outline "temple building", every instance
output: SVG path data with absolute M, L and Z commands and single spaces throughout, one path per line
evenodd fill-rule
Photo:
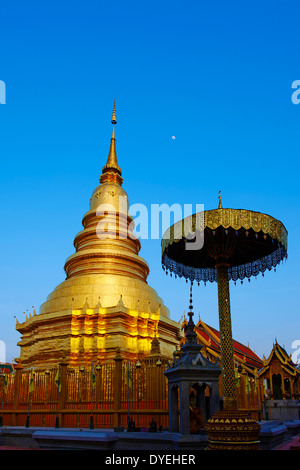
M 220 333 L 219 331 L 203 322 L 199 316 L 199 322 L 194 326 L 199 340 L 203 346 L 203 353 L 207 358 L 213 362 L 221 362 Z M 233 351 L 235 368 L 237 372 L 245 371 L 251 377 L 257 374 L 259 370 L 263 367 L 263 362 L 248 345 L 247 347 L 233 338 Z
M 299 399 L 300 383 L 300 369 L 296 367 L 291 358 L 283 347 L 278 344 L 276 339 L 268 359 L 263 358 L 263 366 L 259 373 L 259 377 L 265 381 L 266 381 L 266 390 L 272 399 L 276 400 L 287 399 Z
M 149 272 L 148 264 L 139 254 L 141 246 L 138 238 L 133 234 L 134 224 L 128 212 L 128 198 L 123 186 L 122 172 L 117 159 L 115 135 L 116 113 L 114 105 L 112 119 L 113 129 L 108 157 L 99 179 L 100 183 L 93 192 L 90 201 L 89 209 L 84 215 L 82 220 L 83 230 L 76 235 L 74 241 L 75 252 L 66 261 L 64 267 L 66 279 L 53 290 L 41 306 L 38 315 L 34 310 L 23 323 L 16 322 L 16 329 L 21 335 L 21 340 L 18 344 L 21 349 L 19 361 L 23 367 L 47 367 L 58 364 L 62 359 L 71 365 L 96 362 L 112 359 L 119 347 L 124 359 L 134 360 L 145 357 L 150 353 L 152 341 L 155 336 L 159 339 L 161 355 L 166 358 L 171 357 L 179 341 L 181 334 L 179 324 L 170 319 L 169 311 L 155 290 L 148 285 L 147 280 Z
M 203 321 L 199 314 L 199 319 L 195 326 L 195 330 L 198 339 L 202 346 L 202 354 L 213 363 L 221 363 L 220 332 Z M 251 377 L 257 375 L 263 366 L 263 362 L 249 346 L 246 346 L 234 339 L 233 340 L 234 365 L 237 373 L 243 371 Z M 184 314 L 184 319 L 182 323 L 182 330 L 188 324 Z M 181 343 L 184 343 L 185 338 L 181 338 Z

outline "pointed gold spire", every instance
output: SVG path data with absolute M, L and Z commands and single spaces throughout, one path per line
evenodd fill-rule
M 117 122 L 115 105 L 115 101 L 114 103 L 112 115 L 111 122 L 113 126 L 111 141 L 109 153 L 106 164 L 102 170 L 102 174 L 100 177 L 100 184 L 108 181 L 114 181 L 122 184 L 123 179 L 121 177 L 122 171 L 118 164 L 116 152 L 115 133 L 115 125 Z M 105 174 L 110 173 L 110 177 Z

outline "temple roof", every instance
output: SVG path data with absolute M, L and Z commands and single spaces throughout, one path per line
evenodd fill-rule
M 273 358 L 277 358 L 280 362 L 283 369 L 289 374 L 294 375 L 300 375 L 300 371 L 293 362 L 290 355 L 286 351 L 283 347 L 278 344 L 276 338 L 272 349 L 268 359 L 263 361 L 263 368 L 259 371 L 259 375 L 263 375 L 269 368 Z
M 219 331 L 203 322 L 200 318 L 198 322 L 195 326 L 195 329 L 197 333 L 198 338 L 209 353 L 217 359 L 220 360 L 221 353 L 220 350 L 220 335 Z M 255 369 L 260 370 L 263 365 L 263 361 L 257 356 L 253 350 L 239 342 L 233 339 L 233 347 L 234 359 L 236 363 L 243 367 L 250 372 L 253 372 Z
M 12 373 L 14 370 L 13 364 L 9 363 L 0 363 L 0 375 L 9 374 L 7 373 Z

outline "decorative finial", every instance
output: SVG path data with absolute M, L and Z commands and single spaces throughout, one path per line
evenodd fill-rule
M 192 295 L 192 291 L 193 281 L 191 281 L 190 288 L 190 298 L 189 313 L 190 321 L 192 321 L 192 318 L 194 314 L 193 311 L 193 306 Z
M 189 314 L 189 320 L 186 326 L 185 327 L 185 332 L 186 342 L 189 344 L 194 343 L 192 344 L 197 344 L 198 342 L 197 335 L 194 327 L 195 327 L 193 320 L 193 314 L 194 316 L 193 310 L 192 291 L 193 281 L 191 281 L 190 288 L 190 300 L 189 311 L 188 316 Z
M 116 115 L 115 102 L 114 100 L 114 103 L 111 122 L 114 126 L 117 122 Z
M 219 201 L 219 203 L 218 208 L 221 209 L 222 208 L 221 195 L 221 191 L 219 191 L 219 197 L 218 195 Z
M 117 122 L 116 114 L 115 101 L 114 102 L 111 122 L 113 125 L 113 127 L 110 148 L 109 153 L 106 164 L 102 170 L 102 174 L 100 177 L 100 183 L 111 182 L 115 182 L 121 185 L 123 180 L 121 176 L 122 172 L 118 164 L 116 151 L 115 136 L 115 131 L 114 127 Z

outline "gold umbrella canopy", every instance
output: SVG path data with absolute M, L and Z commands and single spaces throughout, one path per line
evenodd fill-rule
M 228 267 L 228 280 L 242 280 L 254 276 L 276 267 L 287 255 L 287 230 L 281 222 L 266 214 L 247 210 L 223 208 L 220 203 L 218 209 L 200 212 L 184 219 L 171 226 L 164 234 L 162 240 L 162 265 L 166 272 L 173 273 L 177 276 L 196 281 L 212 282 L 217 281 L 217 275 L 216 264 L 225 263 Z

